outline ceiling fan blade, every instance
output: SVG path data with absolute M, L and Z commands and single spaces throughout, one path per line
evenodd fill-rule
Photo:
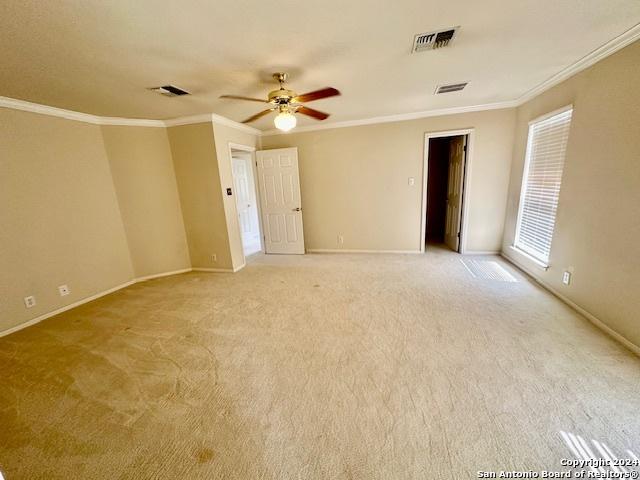
M 298 103 L 303 103 L 330 97 L 340 95 L 340 93 L 337 89 L 330 87 L 306 93 L 298 96 L 293 99 L 293 102 Z
M 256 120 L 270 113 L 274 109 L 267 109 L 256 114 L 243 121 L 242 123 L 248 123 Z
M 219 98 L 229 99 L 242 100 L 258 102 L 264 103 L 268 103 L 268 101 L 267 100 L 249 97 L 233 95 L 221 95 Z
M 324 120 L 330 116 L 329 114 L 313 109 L 304 106 L 300 106 L 297 110 L 297 113 L 299 113 L 310 116 L 318 120 Z

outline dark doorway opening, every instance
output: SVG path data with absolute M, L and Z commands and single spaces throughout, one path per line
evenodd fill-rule
M 428 172 L 427 187 L 426 242 L 434 244 L 440 244 L 444 243 L 447 195 L 449 168 L 449 153 L 450 137 L 430 138 L 429 140 Z
M 443 244 L 453 251 L 460 252 L 461 246 L 462 213 L 464 198 L 464 182 L 466 166 L 467 135 L 455 135 L 451 136 L 435 137 L 429 139 L 427 165 L 427 178 L 425 246 L 431 244 Z

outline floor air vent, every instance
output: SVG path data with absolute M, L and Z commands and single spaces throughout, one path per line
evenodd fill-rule
M 489 260 L 460 259 L 461 262 L 473 278 L 506 282 L 518 282 L 518 280 L 506 269 L 496 261 Z
M 166 85 L 164 86 L 151 88 L 149 89 L 153 91 L 169 97 L 189 95 L 190 93 L 178 87 L 171 85 Z
M 463 83 L 451 84 L 445 85 L 441 85 L 437 87 L 436 86 L 435 94 L 440 94 L 453 92 L 462 90 L 468 85 L 468 81 Z
M 455 37 L 459 27 L 453 27 L 448 29 L 418 34 L 414 37 L 412 52 L 413 53 L 429 50 L 432 50 L 448 46 Z

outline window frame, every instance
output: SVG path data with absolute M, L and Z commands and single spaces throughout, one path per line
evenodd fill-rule
M 553 117 L 573 110 L 573 103 L 535 118 L 528 122 L 527 141 L 520 193 L 518 212 L 516 219 L 514 240 L 511 248 L 545 270 L 549 269 L 550 263 L 551 249 L 555 232 L 555 223 L 558 216 L 554 217 L 554 228 L 552 232 L 552 238 L 549 249 L 549 254 L 546 260 L 539 258 L 531 253 L 518 246 L 520 234 L 522 217 L 524 209 L 524 203 L 530 171 L 532 143 L 532 128 L 537 124 Z M 563 171 L 562 176 L 564 176 L 564 167 L 566 160 L 566 149 L 563 161 Z M 571 128 L 572 116 L 568 127 Z

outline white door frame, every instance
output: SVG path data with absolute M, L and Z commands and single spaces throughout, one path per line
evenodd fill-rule
M 255 156 L 256 148 L 254 147 L 230 142 L 228 143 L 229 161 L 231 164 L 234 150 L 238 150 L 251 153 L 251 162 L 250 160 L 254 181 L 254 188 L 256 196 L 256 200 L 258 213 L 258 221 L 261 252 L 265 251 L 263 232 L 262 217 L 260 201 L 260 194 L 258 188 L 256 165 L 256 160 Z M 237 201 L 234 196 L 234 206 L 236 218 L 238 217 Z M 242 242 L 242 231 L 239 222 L 237 222 L 239 234 Z M 246 257 L 244 253 L 244 245 L 242 249 L 243 260 L 243 264 L 246 264 Z
M 421 211 L 421 226 L 420 249 L 421 254 L 425 251 L 426 237 L 427 188 L 428 172 L 429 140 L 433 138 L 451 137 L 456 136 L 467 135 L 467 150 L 465 156 L 465 164 L 462 173 L 464 176 L 462 198 L 462 207 L 460 241 L 459 249 L 461 254 L 465 253 L 467 249 L 468 211 L 469 211 L 468 192 L 470 183 L 475 131 L 474 127 L 466 129 L 430 132 L 425 133 L 424 147 L 423 170 L 422 202 Z

